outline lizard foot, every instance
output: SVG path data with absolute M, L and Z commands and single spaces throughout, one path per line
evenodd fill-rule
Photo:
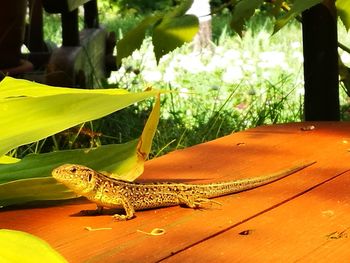
M 194 201 L 199 204 L 199 208 L 200 206 L 201 208 L 202 204 L 209 203 L 219 205 L 221 206 L 223 204 L 217 201 L 211 200 L 213 199 L 203 198 L 199 198 Z
M 187 196 L 187 197 L 182 196 L 180 199 L 180 202 L 185 205 L 191 208 L 198 209 L 203 207 L 203 204 L 208 203 L 213 203 L 221 205 L 220 203 L 210 199 L 206 198 L 195 198 Z
M 118 214 L 114 214 L 113 217 L 115 219 L 119 221 L 124 221 L 132 219 L 134 216 L 134 215 L 131 216 Z

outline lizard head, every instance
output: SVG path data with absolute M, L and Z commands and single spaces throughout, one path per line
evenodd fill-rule
M 63 184 L 76 193 L 82 195 L 91 192 L 94 188 L 96 184 L 97 177 L 95 171 L 87 167 L 81 165 L 67 164 L 62 165 L 56 168 L 52 171 L 52 176 L 59 182 Z

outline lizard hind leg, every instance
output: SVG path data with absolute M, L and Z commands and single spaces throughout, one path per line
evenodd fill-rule
M 206 198 L 196 197 L 188 195 L 181 195 L 177 198 L 179 198 L 179 203 L 187 206 L 187 207 L 195 209 L 204 207 L 203 206 L 203 204 L 209 203 L 213 203 L 221 205 L 220 203 L 210 199 Z

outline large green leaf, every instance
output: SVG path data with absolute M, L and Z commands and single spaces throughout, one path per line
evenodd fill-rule
M 121 60 L 126 57 L 130 56 L 135 50 L 139 49 L 145 37 L 146 31 L 148 30 L 156 24 L 163 16 L 161 15 L 153 15 L 149 17 L 147 17 L 139 24 L 133 29 L 127 32 L 127 33 L 117 44 L 117 66 L 119 67 L 121 64 Z
M 1 156 L 16 147 L 36 141 L 71 127 L 80 123 L 99 118 L 139 101 L 156 95 L 159 91 L 148 91 L 136 93 L 130 93 L 124 90 L 118 89 L 106 89 L 88 90 L 51 87 L 24 80 L 20 80 L 7 77 L 0 84 L 0 156 Z
M 186 15 L 178 17 L 166 17 L 158 24 L 154 28 L 153 33 L 152 42 L 154 46 L 154 51 L 156 58 L 158 64 L 160 59 L 164 55 L 172 51 L 176 48 L 181 46 L 186 42 L 190 42 L 198 31 L 199 22 L 197 17 L 193 15 Z
M 18 231 L 5 229 L 0 229 L 0 262 L 7 263 L 36 263 L 40 262 L 57 263 L 63 263 L 68 262 L 46 242 L 36 237 L 25 232 Z
M 39 154 L 30 154 L 26 156 L 18 162 L 10 164 L 0 164 L 0 190 L 2 183 L 23 179 L 51 176 L 51 171 L 58 166 L 67 163 L 75 163 L 85 165 L 99 171 L 103 171 L 121 176 L 130 170 L 135 162 L 138 140 L 134 140 L 123 144 L 116 144 L 104 145 L 96 148 L 68 150 Z
M 294 18 L 301 13 L 306 10 L 317 4 L 321 3 L 324 0 L 295 0 L 293 6 L 292 4 L 292 8 L 282 17 L 277 20 L 276 21 L 274 28 L 274 33 L 278 32 L 281 28 L 287 24 L 290 20 Z
M 113 174 L 113 177 L 125 180 L 133 180 L 143 173 L 143 162 L 140 163 L 137 151 L 138 140 L 134 140 L 124 144 L 119 144 L 105 145 L 97 148 L 60 151 L 42 154 L 30 154 L 17 163 L 0 165 L 0 207 L 4 207 L 9 205 L 29 202 L 39 200 L 53 200 L 66 199 L 75 197 L 77 196 L 62 185 L 57 183 L 51 176 L 51 171 L 60 165 L 68 163 L 75 163 L 85 165 L 102 172 Z
M 236 4 L 233 12 L 232 17 L 230 24 L 231 28 L 234 30 L 242 37 L 242 34 L 244 27 L 245 22 L 254 14 L 256 9 L 260 7 L 264 0 L 242 0 Z
M 0 208 L 2 208 L 10 205 L 28 203 L 28 202 L 39 201 L 61 200 L 74 198 L 78 196 L 74 193 L 61 184 L 57 183 L 55 179 L 51 177 L 44 177 L 42 178 L 37 178 L 23 179 L 1 184 L 0 185 Z
M 66 199 L 76 197 L 76 195 L 62 185 L 57 183 L 51 176 L 51 171 L 58 166 L 67 163 L 75 163 L 85 165 L 101 172 L 105 172 L 111 177 L 119 179 L 132 181 L 142 174 L 144 167 L 144 163 L 148 156 L 150 151 L 153 138 L 158 124 L 160 112 L 160 99 L 158 94 L 157 99 L 140 138 L 124 144 L 116 144 L 106 145 L 96 148 L 70 150 L 41 154 L 31 154 L 26 156 L 21 160 L 16 159 L 14 163 L 12 158 L 5 164 L 0 164 L 0 207 L 3 207 L 14 204 L 19 204 L 39 200 L 53 200 Z
M 337 0 L 336 2 L 337 12 L 340 18 L 345 26 L 348 31 L 350 27 L 350 1 L 348 0 Z

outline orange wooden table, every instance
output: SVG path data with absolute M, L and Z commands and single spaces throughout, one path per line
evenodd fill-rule
M 95 216 L 77 216 L 79 210 L 96 208 L 93 204 L 81 199 L 65 202 L 55 206 L 4 210 L 0 211 L 0 227 L 25 231 L 43 238 L 57 250 L 70 262 L 269 262 L 349 262 L 350 256 L 350 123 L 338 122 L 315 122 L 265 126 L 241 132 L 183 150 L 180 150 L 147 162 L 144 174 L 141 179 L 145 181 L 166 180 L 189 182 L 206 182 L 256 176 L 275 172 L 287 168 L 303 161 L 318 161 L 314 165 L 274 183 L 248 191 L 215 199 L 223 205 L 212 204 L 202 210 L 174 207 L 137 212 L 135 219 L 124 222 L 116 222 L 109 215 Z M 159 227 L 166 232 L 162 235 L 154 236 L 145 234 Z M 94 231 L 90 231 L 85 228 L 90 226 Z M 309 129 L 312 124 L 315 129 Z

